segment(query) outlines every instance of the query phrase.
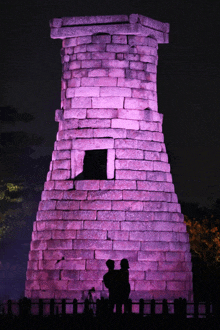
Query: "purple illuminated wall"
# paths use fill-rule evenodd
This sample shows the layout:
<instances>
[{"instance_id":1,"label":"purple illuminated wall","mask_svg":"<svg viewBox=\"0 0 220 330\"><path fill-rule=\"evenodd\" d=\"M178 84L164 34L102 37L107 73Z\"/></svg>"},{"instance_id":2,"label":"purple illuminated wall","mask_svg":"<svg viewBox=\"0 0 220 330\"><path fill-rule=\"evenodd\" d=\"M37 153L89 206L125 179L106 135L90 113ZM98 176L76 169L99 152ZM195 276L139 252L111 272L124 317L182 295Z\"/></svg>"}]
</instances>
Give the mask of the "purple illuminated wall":
<instances>
[{"instance_id":1,"label":"purple illuminated wall","mask_svg":"<svg viewBox=\"0 0 220 330\"><path fill-rule=\"evenodd\" d=\"M84 299L90 288L95 287L94 299L108 295L102 284L102 278L107 269L105 263L108 258L115 260L117 269L122 258L127 258L130 265L131 298L135 300L142 299L172 299L182 297L192 300L192 277L189 239L175 192L162 131L162 114L158 113L156 82L158 43L168 43L169 25L140 15L133 14L129 16L66 17L51 20L51 38L62 39L61 57L63 69L62 78L61 109L56 110L56 120L60 123L50 165L36 219L34 223L28 264L25 295L30 298Z\"/></svg>"}]
</instances>

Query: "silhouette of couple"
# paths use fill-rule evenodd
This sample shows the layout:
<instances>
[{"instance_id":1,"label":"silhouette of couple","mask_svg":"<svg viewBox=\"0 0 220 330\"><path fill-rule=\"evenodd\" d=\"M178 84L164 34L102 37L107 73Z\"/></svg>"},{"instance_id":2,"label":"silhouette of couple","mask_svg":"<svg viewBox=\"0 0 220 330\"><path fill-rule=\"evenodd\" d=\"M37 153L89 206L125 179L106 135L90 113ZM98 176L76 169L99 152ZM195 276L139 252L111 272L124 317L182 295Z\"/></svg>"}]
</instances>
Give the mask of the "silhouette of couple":
<instances>
[{"instance_id":1,"label":"silhouette of couple","mask_svg":"<svg viewBox=\"0 0 220 330\"><path fill-rule=\"evenodd\" d=\"M110 259L108 260L107 260L106 264L109 270L108 271L103 277L103 281L106 287L109 291L109 307L110 311L113 311L115 303L116 305L116 311L120 311L122 307L122 304L124 304L126 310L127 303L130 292L129 275L129 264L127 259L122 259L120 263L121 269L119 270L115 270L114 267L114 261Z\"/></svg>"}]
</instances>

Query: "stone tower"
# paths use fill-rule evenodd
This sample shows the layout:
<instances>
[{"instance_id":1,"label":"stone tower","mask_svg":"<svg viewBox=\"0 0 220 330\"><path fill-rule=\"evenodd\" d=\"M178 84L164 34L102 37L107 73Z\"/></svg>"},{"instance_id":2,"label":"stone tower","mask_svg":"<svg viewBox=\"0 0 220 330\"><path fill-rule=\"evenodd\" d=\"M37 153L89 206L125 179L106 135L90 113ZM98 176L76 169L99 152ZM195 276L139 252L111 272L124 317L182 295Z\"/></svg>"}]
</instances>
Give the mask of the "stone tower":
<instances>
[{"instance_id":1,"label":"stone tower","mask_svg":"<svg viewBox=\"0 0 220 330\"><path fill-rule=\"evenodd\" d=\"M169 25L137 14L132 15L81 17L67 17L51 20L51 37L62 39L61 57L63 70L62 75L61 109L56 110L55 119L60 123L50 166L33 229L26 280L25 295L30 298L84 299L90 288L95 287L94 299L108 294L102 283L103 275L107 272L106 259L113 259L118 269L121 258L127 258L130 266L131 299L172 299L181 297L192 300L192 277L189 239L173 185L162 130L163 115L158 112L156 85L157 57L158 43L168 43Z\"/></svg>"}]
</instances>

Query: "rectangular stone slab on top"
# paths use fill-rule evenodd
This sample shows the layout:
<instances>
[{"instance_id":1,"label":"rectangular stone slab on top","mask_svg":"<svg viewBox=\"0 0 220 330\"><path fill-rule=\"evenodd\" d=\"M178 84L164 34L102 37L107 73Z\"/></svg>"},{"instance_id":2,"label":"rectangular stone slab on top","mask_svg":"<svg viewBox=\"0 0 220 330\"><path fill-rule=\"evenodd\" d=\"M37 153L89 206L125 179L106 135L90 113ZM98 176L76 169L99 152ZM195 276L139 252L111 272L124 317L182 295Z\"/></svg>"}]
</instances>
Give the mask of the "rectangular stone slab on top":
<instances>
[{"instance_id":1,"label":"rectangular stone slab on top","mask_svg":"<svg viewBox=\"0 0 220 330\"><path fill-rule=\"evenodd\" d=\"M62 44L61 57L63 69L61 83L61 109L56 110L55 118L59 125L51 161L33 229L25 289L25 295L30 298L83 299L88 296L88 290L95 287L94 298L107 297L108 293L102 282L103 275L107 271L106 262L109 258L115 260L116 268L120 268L120 259L127 258L130 266L131 299L173 299L181 297L192 300L192 271L189 239L177 196L175 192L162 131L163 114L158 113L156 86L157 54L158 43L168 43L169 24L156 21L138 14L131 15L79 17L67 17L51 20L51 37L63 39Z\"/></svg>"},{"instance_id":2,"label":"rectangular stone slab on top","mask_svg":"<svg viewBox=\"0 0 220 330\"><path fill-rule=\"evenodd\" d=\"M51 34L51 38L58 38L63 39L69 37L74 37L88 35L92 35L96 33L103 33L133 35L140 35L153 36L157 39L158 43L168 43L169 24L160 22L141 15L136 14L132 14L129 16L124 15L102 16L80 17L66 17L58 19L57 18L50 20Z\"/></svg>"}]
</instances>

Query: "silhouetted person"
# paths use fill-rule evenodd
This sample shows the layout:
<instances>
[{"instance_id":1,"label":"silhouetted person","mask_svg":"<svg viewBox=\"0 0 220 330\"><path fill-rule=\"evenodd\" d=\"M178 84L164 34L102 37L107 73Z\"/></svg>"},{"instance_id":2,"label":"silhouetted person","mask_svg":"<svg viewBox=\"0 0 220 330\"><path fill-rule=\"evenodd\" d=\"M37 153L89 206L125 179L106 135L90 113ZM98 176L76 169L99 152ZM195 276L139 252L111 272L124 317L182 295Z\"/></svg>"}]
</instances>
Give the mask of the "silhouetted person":
<instances>
[{"instance_id":1,"label":"silhouetted person","mask_svg":"<svg viewBox=\"0 0 220 330\"><path fill-rule=\"evenodd\" d=\"M109 291L109 307L110 311L113 311L114 305L116 302L116 283L115 285L116 279L116 275L118 271L114 270L114 261L110 259L108 259L106 263L106 267L107 266L109 270L108 271L103 277L103 281L106 287Z\"/></svg>"},{"instance_id":2,"label":"silhouetted person","mask_svg":"<svg viewBox=\"0 0 220 330\"><path fill-rule=\"evenodd\" d=\"M117 272L115 284L116 298L116 308L118 312L121 312L122 306L123 303L125 307L125 311L126 311L126 307L127 305L130 292L129 275L129 270L128 272L129 266L129 264L127 259L122 259L120 263L121 269Z\"/></svg>"}]
</instances>

